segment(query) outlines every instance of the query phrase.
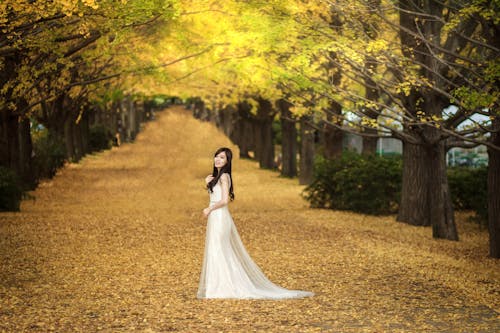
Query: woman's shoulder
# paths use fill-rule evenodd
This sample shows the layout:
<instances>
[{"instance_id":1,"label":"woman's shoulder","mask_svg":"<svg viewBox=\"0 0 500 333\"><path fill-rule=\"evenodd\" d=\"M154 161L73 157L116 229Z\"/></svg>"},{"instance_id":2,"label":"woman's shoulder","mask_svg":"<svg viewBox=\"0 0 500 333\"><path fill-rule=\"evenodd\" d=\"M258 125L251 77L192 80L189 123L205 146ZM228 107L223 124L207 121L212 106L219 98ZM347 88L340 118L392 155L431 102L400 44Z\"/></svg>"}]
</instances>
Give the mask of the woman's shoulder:
<instances>
[{"instance_id":1,"label":"woman's shoulder","mask_svg":"<svg viewBox=\"0 0 500 333\"><path fill-rule=\"evenodd\" d=\"M220 178L222 180L226 181L230 181L231 179L230 175L228 174L230 173L223 173Z\"/></svg>"}]
</instances>

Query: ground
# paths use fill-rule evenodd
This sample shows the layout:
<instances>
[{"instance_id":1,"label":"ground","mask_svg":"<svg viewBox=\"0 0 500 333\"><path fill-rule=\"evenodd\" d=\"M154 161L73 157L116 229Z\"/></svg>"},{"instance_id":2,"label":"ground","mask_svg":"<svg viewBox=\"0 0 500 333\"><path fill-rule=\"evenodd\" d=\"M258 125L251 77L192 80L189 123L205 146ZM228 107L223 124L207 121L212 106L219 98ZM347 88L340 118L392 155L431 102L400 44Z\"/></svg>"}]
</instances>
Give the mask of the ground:
<instances>
[{"instance_id":1,"label":"ground","mask_svg":"<svg viewBox=\"0 0 500 333\"><path fill-rule=\"evenodd\" d=\"M251 256L272 281L287 288L307 290L316 293L312 298L278 301L246 300L197 300L196 296L203 253L206 220L202 216L202 210L209 202L203 179L211 172L213 152L220 146L230 146L237 154L237 148L212 125L193 119L188 111L179 106L160 112L156 121L148 123L135 142L87 157L80 164L68 164L52 180L44 181L22 205L20 213L0 213L0 332L367 332L500 332L500 261L488 258L488 231L469 221L466 213L457 214L460 242L432 239L430 229L398 223L393 216L376 217L337 211L310 209L300 195L303 189L295 179L283 179L276 172L260 170L254 161L234 159L233 177L236 200L229 206L242 239Z\"/></svg>"}]
</instances>

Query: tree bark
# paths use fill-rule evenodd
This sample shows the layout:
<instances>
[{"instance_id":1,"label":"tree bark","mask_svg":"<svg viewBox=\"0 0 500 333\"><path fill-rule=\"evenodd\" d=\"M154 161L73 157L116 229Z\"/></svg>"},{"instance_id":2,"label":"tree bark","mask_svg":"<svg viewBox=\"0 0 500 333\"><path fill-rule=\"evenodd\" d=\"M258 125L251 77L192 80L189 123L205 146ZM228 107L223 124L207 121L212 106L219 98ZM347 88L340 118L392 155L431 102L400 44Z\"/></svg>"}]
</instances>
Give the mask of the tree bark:
<instances>
[{"instance_id":1,"label":"tree bark","mask_svg":"<svg viewBox=\"0 0 500 333\"><path fill-rule=\"evenodd\" d=\"M380 101L380 95L376 84L371 77L377 73L378 61L373 57L367 54L365 59L364 66L366 72L370 74L370 75L365 76L364 80L365 86L365 98L369 101L376 103ZM376 151L378 138L364 136L362 139L362 155L371 155L376 154ZM376 40L378 37L380 29L377 23L370 20L365 21L367 22L362 22L365 32L372 40ZM380 111L380 108L376 106L370 106L362 112L372 119L377 119ZM380 10L380 6L381 0L370 0L365 3L370 10ZM368 134L378 134L377 129L371 128L364 130Z\"/></svg>"},{"instance_id":2,"label":"tree bark","mask_svg":"<svg viewBox=\"0 0 500 333\"><path fill-rule=\"evenodd\" d=\"M74 117L71 117L72 124L72 128L74 152L75 160L76 162L80 161L83 156L84 156L83 150L83 146L81 128L81 122L76 123L77 119L74 119Z\"/></svg>"},{"instance_id":3,"label":"tree bark","mask_svg":"<svg viewBox=\"0 0 500 333\"><path fill-rule=\"evenodd\" d=\"M403 142L403 162L401 199L398 212L397 221L404 222L412 225L421 226L430 226L431 222L429 214L428 186L429 178L428 169L426 166L426 157L427 153L422 145L415 145L407 142Z\"/></svg>"},{"instance_id":4,"label":"tree bark","mask_svg":"<svg viewBox=\"0 0 500 333\"><path fill-rule=\"evenodd\" d=\"M19 136L18 134L17 117L12 114L10 110L4 109L0 111L0 135L1 133L0 142L0 165L16 170L18 169L17 162L17 158L14 153L18 150L18 140Z\"/></svg>"},{"instance_id":5,"label":"tree bark","mask_svg":"<svg viewBox=\"0 0 500 333\"><path fill-rule=\"evenodd\" d=\"M255 143L255 154L261 168L266 169L275 169L274 154L274 148L272 124L275 113L274 112L271 103L267 100L260 98L258 100L259 105L257 112L257 117L254 123Z\"/></svg>"},{"instance_id":6,"label":"tree bark","mask_svg":"<svg viewBox=\"0 0 500 333\"><path fill-rule=\"evenodd\" d=\"M299 184L303 185L307 185L311 183L313 179L314 159L314 128L309 124L312 120L310 116L304 116L300 118L300 132L301 142L300 163Z\"/></svg>"},{"instance_id":7,"label":"tree bark","mask_svg":"<svg viewBox=\"0 0 500 333\"><path fill-rule=\"evenodd\" d=\"M370 137L365 137L362 137L362 155L372 155L376 154L377 150L377 146L378 138ZM377 134L377 130L375 129L367 129L365 132L368 134Z\"/></svg>"},{"instance_id":8,"label":"tree bark","mask_svg":"<svg viewBox=\"0 0 500 333\"><path fill-rule=\"evenodd\" d=\"M16 115L12 111L4 109L0 113L0 165L12 169L17 175L23 187L27 189L33 189L36 185L36 179L33 168L33 162L32 153L33 151L30 128L30 119Z\"/></svg>"},{"instance_id":9,"label":"tree bark","mask_svg":"<svg viewBox=\"0 0 500 333\"><path fill-rule=\"evenodd\" d=\"M372 155L376 154L377 143L378 139L377 137L362 136L362 154L366 156L367 155ZM380 97L378 91L375 87L375 82L369 77L365 77L365 96L368 101L378 102ZM366 70L374 73L377 67L376 62L372 57L368 57L365 62L365 66ZM379 109L374 109L371 107L362 112L372 119L377 119L380 111ZM373 128L367 128L364 133L368 134L377 135L378 133L377 129Z\"/></svg>"},{"instance_id":10,"label":"tree bark","mask_svg":"<svg viewBox=\"0 0 500 333\"><path fill-rule=\"evenodd\" d=\"M343 139L344 133L333 125L328 123L334 123L337 125L342 125L341 115L342 107L338 102L332 101L330 104L330 108L326 112L327 123L326 121L323 128L323 144L324 148L323 155L328 159L334 159L342 156L343 146Z\"/></svg>"},{"instance_id":11,"label":"tree bark","mask_svg":"<svg viewBox=\"0 0 500 333\"><path fill-rule=\"evenodd\" d=\"M128 135L128 114L126 108L123 107L123 101L121 101L117 103L117 104L119 115L120 140L121 143L128 142L130 141L130 137Z\"/></svg>"},{"instance_id":12,"label":"tree bark","mask_svg":"<svg viewBox=\"0 0 500 333\"><path fill-rule=\"evenodd\" d=\"M446 171L445 150L444 142L441 141L436 144L428 145L416 145L405 142L403 144L403 171L401 200L397 220L403 222L413 225L422 226L427 226L432 225L434 238L443 238L451 240L458 240L458 235L455 223Z\"/></svg>"},{"instance_id":13,"label":"tree bark","mask_svg":"<svg viewBox=\"0 0 500 333\"><path fill-rule=\"evenodd\" d=\"M430 219L432 223L433 238L441 238L458 241L458 235L455 223L453 210L447 177L446 168L445 145L443 141L440 141L439 144L427 147L427 154L429 174L428 183L429 181L429 193Z\"/></svg>"},{"instance_id":14,"label":"tree bark","mask_svg":"<svg viewBox=\"0 0 500 333\"><path fill-rule=\"evenodd\" d=\"M8 125L7 132L9 136L8 140L8 144L9 158L8 165L11 169L15 170L17 175L20 176L20 169L21 171L19 153L20 153L19 149L20 145L19 138L19 116L14 115L9 111L8 120Z\"/></svg>"},{"instance_id":15,"label":"tree bark","mask_svg":"<svg viewBox=\"0 0 500 333\"><path fill-rule=\"evenodd\" d=\"M250 158L249 151L255 151L255 138L253 130L253 126L249 119L243 119L240 123L241 128L242 132L239 146L240 150L240 158Z\"/></svg>"},{"instance_id":16,"label":"tree bark","mask_svg":"<svg viewBox=\"0 0 500 333\"><path fill-rule=\"evenodd\" d=\"M82 152L84 156L90 152L89 143L89 134L90 130L89 121L89 115L91 111L91 109L90 108L86 108L83 113L80 122L82 146Z\"/></svg>"},{"instance_id":17,"label":"tree bark","mask_svg":"<svg viewBox=\"0 0 500 333\"><path fill-rule=\"evenodd\" d=\"M431 222L433 230L433 237L454 240L459 240L454 219L446 172L444 139L438 129L422 125L413 129L408 129L422 146L415 149L404 149L404 154L410 154L404 157L403 188L399 219L412 224L427 224ZM406 57L414 59L425 66L420 66L419 73L435 86L447 91L448 87L443 79L445 67L442 61L433 56L429 55L429 48L435 48L414 38L413 34L420 35L427 40L432 40L435 44L440 45L443 25L442 20L422 20L418 13L422 13L439 18L443 15L444 3L435 1L428 1L418 2L410 0L399 0L400 14L399 19L402 30L400 28L401 50ZM443 108L449 105L449 99L445 96L428 87L413 87L408 95L402 95L401 99L407 111L418 120L420 111L426 117L442 117ZM423 214L417 210L426 208L422 223L414 219L415 215ZM416 210L409 216L404 212L412 209ZM408 196L412 197L416 206L410 207L411 201ZM413 182L417 184L413 189L407 185ZM414 179L408 169L414 168ZM430 49L430 53L439 53L437 49ZM416 196L412 191L421 192ZM416 152L418 156L412 156Z\"/></svg>"},{"instance_id":18,"label":"tree bark","mask_svg":"<svg viewBox=\"0 0 500 333\"><path fill-rule=\"evenodd\" d=\"M134 103L136 111L136 131L137 135L141 130L141 126L143 122L144 124L145 119L144 106L144 101L136 101Z\"/></svg>"},{"instance_id":19,"label":"tree bark","mask_svg":"<svg viewBox=\"0 0 500 333\"><path fill-rule=\"evenodd\" d=\"M227 106L218 111L219 117L219 123L218 125L222 130L226 136L230 138L234 137L233 132L234 134L236 123L235 119L236 115L236 110L231 106Z\"/></svg>"},{"instance_id":20,"label":"tree bark","mask_svg":"<svg viewBox=\"0 0 500 333\"><path fill-rule=\"evenodd\" d=\"M24 185L25 186L30 189L34 189L36 186L36 176L34 171L33 160L33 148L31 136L30 119L24 117L18 122L19 146L19 175Z\"/></svg>"},{"instance_id":21,"label":"tree bark","mask_svg":"<svg viewBox=\"0 0 500 333\"><path fill-rule=\"evenodd\" d=\"M282 151L281 164L282 162L281 175L287 177L293 177L297 176L297 131L295 121L292 117L292 113L289 111L292 104L284 100L279 100L277 103L281 115L280 120L281 120L282 138Z\"/></svg>"},{"instance_id":22,"label":"tree bark","mask_svg":"<svg viewBox=\"0 0 500 333\"><path fill-rule=\"evenodd\" d=\"M488 164L488 217L489 239L489 255L493 258L500 258L500 152L491 148L488 148L489 163ZM500 120L500 116L496 116L492 121L493 129L497 131L491 133L491 142L498 147L500 144Z\"/></svg>"},{"instance_id":23,"label":"tree bark","mask_svg":"<svg viewBox=\"0 0 500 333\"><path fill-rule=\"evenodd\" d=\"M9 140L9 124L8 117L9 113L7 109L0 109L0 165L7 167L10 165Z\"/></svg>"},{"instance_id":24,"label":"tree bark","mask_svg":"<svg viewBox=\"0 0 500 333\"><path fill-rule=\"evenodd\" d=\"M69 160L73 162L76 160L75 148L74 145L73 130L74 122L72 118L73 117L68 116L64 121L64 139L66 151L66 155L68 159Z\"/></svg>"},{"instance_id":25,"label":"tree bark","mask_svg":"<svg viewBox=\"0 0 500 333\"><path fill-rule=\"evenodd\" d=\"M253 125L250 119L250 107L248 103L244 102L241 102L236 105L237 113L236 119L235 121L234 130L230 136L231 140L239 147L240 158L250 158L249 152L254 149L255 143L254 145Z\"/></svg>"},{"instance_id":26,"label":"tree bark","mask_svg":"<svg viewBox=\"0 0 500 333\"><path fill-rule=\"evenodd\" d=\"M127 113L127 133L128 141L134 141L137 133L136 132L136 116L134 104L132 101L130 96L128 96L124 99L125 109Z\"/></svg>"}]
</instances>

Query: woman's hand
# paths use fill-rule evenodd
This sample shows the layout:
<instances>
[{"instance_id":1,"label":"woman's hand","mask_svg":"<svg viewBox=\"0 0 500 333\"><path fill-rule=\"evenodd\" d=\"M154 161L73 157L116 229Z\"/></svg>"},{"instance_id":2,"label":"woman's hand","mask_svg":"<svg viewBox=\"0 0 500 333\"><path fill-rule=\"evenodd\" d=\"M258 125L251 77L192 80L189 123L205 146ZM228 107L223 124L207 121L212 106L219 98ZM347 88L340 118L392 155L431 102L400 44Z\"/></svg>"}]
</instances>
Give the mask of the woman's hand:
<instances>
[{"instance_id":1,"label":"woman's hand","mask_svg":"<svg viewBox=\"0 0 500 333\"><path fill-rule=\"evenodd\" d=\"M212 175L208 175L205 179L206 184L208 184L212 179L213 181L214 176Z\"/></svg>"},{"instance_id":2,"label":"woman's hand","mask_svg":"<svg viewBox=\"0 0 500 333\"><path fill-rule=\"evenodd\" d=\"M206 217L208 217L211 211L211 209L212 208L208 207L204 209L203 210L203 215Z\"/></svg>"}]
</instances>

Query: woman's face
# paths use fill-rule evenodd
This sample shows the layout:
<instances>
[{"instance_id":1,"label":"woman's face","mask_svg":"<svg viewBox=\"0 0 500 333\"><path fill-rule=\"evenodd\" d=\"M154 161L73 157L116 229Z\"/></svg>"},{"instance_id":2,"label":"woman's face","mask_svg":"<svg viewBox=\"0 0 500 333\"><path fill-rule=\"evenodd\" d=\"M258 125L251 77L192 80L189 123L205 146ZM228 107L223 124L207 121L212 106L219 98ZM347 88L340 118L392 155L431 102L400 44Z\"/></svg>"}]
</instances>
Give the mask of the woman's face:
<instances>
[{"instance_id":1,"label":"woman's face","mask_svg":"<svg viewBox=\"0 0 500 333\"><path fill-rule=\"evenodd\" d=\"M225 151L221 152L214 157L214 164L216 168L221 168L227 164L227 157Z\"/></svg>"}]
</instances>

